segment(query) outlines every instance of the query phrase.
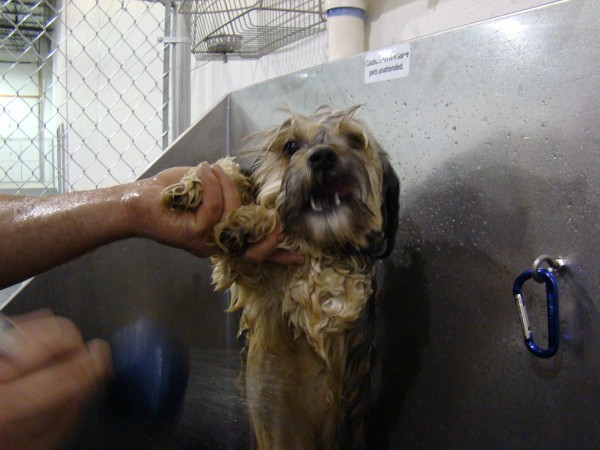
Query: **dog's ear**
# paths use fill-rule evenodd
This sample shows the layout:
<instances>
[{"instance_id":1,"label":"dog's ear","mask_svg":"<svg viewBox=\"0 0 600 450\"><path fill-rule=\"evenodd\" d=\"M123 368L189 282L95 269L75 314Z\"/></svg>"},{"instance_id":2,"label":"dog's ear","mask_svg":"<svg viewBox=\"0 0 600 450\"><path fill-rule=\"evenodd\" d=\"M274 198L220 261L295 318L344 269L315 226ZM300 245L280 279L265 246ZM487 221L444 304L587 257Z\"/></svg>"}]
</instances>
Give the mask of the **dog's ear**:
<instances>
[{"instance_id":1,"label":"dog's ear","mask_svg":"<svg viewBox=\"0 0 600 450\"><path fill-rule=\"evenodd\" d=\"M384 246L383 250L378 256L379 259L384 259L391 253L394 247L394 242L399 220L399 208L400 182L388 159L387 155L381 153L380 158L383 170L383 187L381 211L382 215L382 230L384 234Z\"/></svg>"}]
</instances>

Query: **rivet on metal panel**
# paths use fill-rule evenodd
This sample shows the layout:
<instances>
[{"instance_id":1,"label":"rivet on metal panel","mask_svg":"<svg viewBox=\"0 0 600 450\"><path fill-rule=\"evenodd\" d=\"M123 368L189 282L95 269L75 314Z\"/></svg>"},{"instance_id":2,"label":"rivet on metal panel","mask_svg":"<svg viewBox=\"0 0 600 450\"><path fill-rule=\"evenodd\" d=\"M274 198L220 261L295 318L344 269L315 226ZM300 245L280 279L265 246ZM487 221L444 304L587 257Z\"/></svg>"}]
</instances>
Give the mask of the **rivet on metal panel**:
<instances>
[{"instance_id":1,"label":"rivet on metal panel","mask_svg":"<svg viewBox=\"0 0 600 450\"><path fill-rule=\"evenodd\" d=\"M534 341L531 329L524 296L522 292L522 288L525 282L533 277L534 270L528 269L518 276L513 285L513 294L520 314L525 344L528 350L535 355L541 358L549 358L555 355L558 349L559 343L559 320L558 287L554 275L548 270L542 268L538 268L535 273L545 282L546 286L547 311L548 329L548 345L546 349L540 348Z\"/></svg>"}]
</instances>

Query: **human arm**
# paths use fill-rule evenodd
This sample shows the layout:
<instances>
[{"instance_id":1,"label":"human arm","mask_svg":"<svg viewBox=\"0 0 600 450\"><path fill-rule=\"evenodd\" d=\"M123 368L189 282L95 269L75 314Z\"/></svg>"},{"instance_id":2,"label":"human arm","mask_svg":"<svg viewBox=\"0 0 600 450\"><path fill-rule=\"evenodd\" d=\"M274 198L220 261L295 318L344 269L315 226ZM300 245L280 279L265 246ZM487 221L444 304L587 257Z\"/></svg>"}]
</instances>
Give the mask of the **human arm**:
<instances>
[{"instance_id":1,"label":"human arm","mask_svg":"<svg viewBox=\"0 0 600 450\"><path fill-rule=\"evenodd\" d=\"M107 188L44 197L0 196L0 288L6 287L72 259L104 244L130 237L146 237L165 244L181 248L201 257L209 256L218 250L212 243L212 227L240 205L240 197L234 183L218 165L210 166L205 162L196 169L204 187L202 204L195 211L175 212L161 204L160 195L164 188L178 181L191 168L185 167L167 169L154 177ZM278 230L248 249L247 256L249 260L258 261L267 259L284 264L302 262L301 256L277 248L283 237Z\"/></svg>"},{"instance_id":2,"label":"human arm","mask_svg":"<svg viewBox=\"0 0 600 450\"><path fill-rule=\"evenodd\" d=\"M204 163L197 168L205 190L205 200L197 210L178 213L169 210L160 203L160 192L188 171L189 167L167 169L154 177L108 188L42 197L0 196L0 287L5 287L74 258L95 248L113 241L134 236L147 237L163 243L183 248L199 256L208 256L216 250L209 245L212 238L212 227L239 204L239 196L232 181L217 166L212 167Z\"/></svg>"}]
</instances>

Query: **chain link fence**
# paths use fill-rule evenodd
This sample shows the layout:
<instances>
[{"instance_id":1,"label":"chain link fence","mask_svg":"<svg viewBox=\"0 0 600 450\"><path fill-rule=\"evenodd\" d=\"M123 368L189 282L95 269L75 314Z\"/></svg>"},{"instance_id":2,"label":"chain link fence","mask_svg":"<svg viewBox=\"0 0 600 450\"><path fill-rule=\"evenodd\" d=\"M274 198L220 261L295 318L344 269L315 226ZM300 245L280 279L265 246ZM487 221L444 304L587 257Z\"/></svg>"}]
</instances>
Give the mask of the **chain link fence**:
<instances>
[{"instance_id":1,"label":"chain link fence","mask_svg":"<svg viewBox=\"0 0 600 450\"><path fill-rule=\"evenodd\" d=\"M164 61L166 43L164 37L171 2L97 0L10 0L1 2L0 33L0 193L41 194L102 187L135 179L164 149L169 131L163 120L169 96L164 94L169 70Z\"/></svg>"}]
</instances>

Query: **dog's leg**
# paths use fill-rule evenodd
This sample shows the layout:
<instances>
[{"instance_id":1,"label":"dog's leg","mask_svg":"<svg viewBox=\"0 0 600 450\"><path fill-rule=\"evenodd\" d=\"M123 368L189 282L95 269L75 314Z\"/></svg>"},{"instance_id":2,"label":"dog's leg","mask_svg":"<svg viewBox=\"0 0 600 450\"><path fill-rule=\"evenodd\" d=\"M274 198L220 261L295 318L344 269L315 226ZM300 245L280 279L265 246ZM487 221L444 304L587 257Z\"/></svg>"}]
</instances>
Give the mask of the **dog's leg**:
<instances>
[{"instance_id":1,"label":"dog's leg","mask_svg":"<svg viewBox=\"0 0 600 450\"><path fill-rule=\"evenodd\" d=\"M361 312L360 317L347 332L346 336L347 350L342 398L345 411L345 434L343 438L348 448L359 449L366 448L366 438L365 433L366 419L371 403L371 370L374 358L373 348L375 312L375 293L373 292L364 308Z\"/></svg>"},{"instance_id":2,"label":"dog's leg","mask_svg":"<svg viewBox=\"0 0 600 450\"><path fill-rule=\"evenodd\" d=\"M214 229L214 237L216 243L222 251L233 256L238 256L244 253L249 245L257 242L274 230L276 222L276 215L274 211L257 205L245 205L231 212L224 221L217 224Z\"/></svg>"}]
</instances>

